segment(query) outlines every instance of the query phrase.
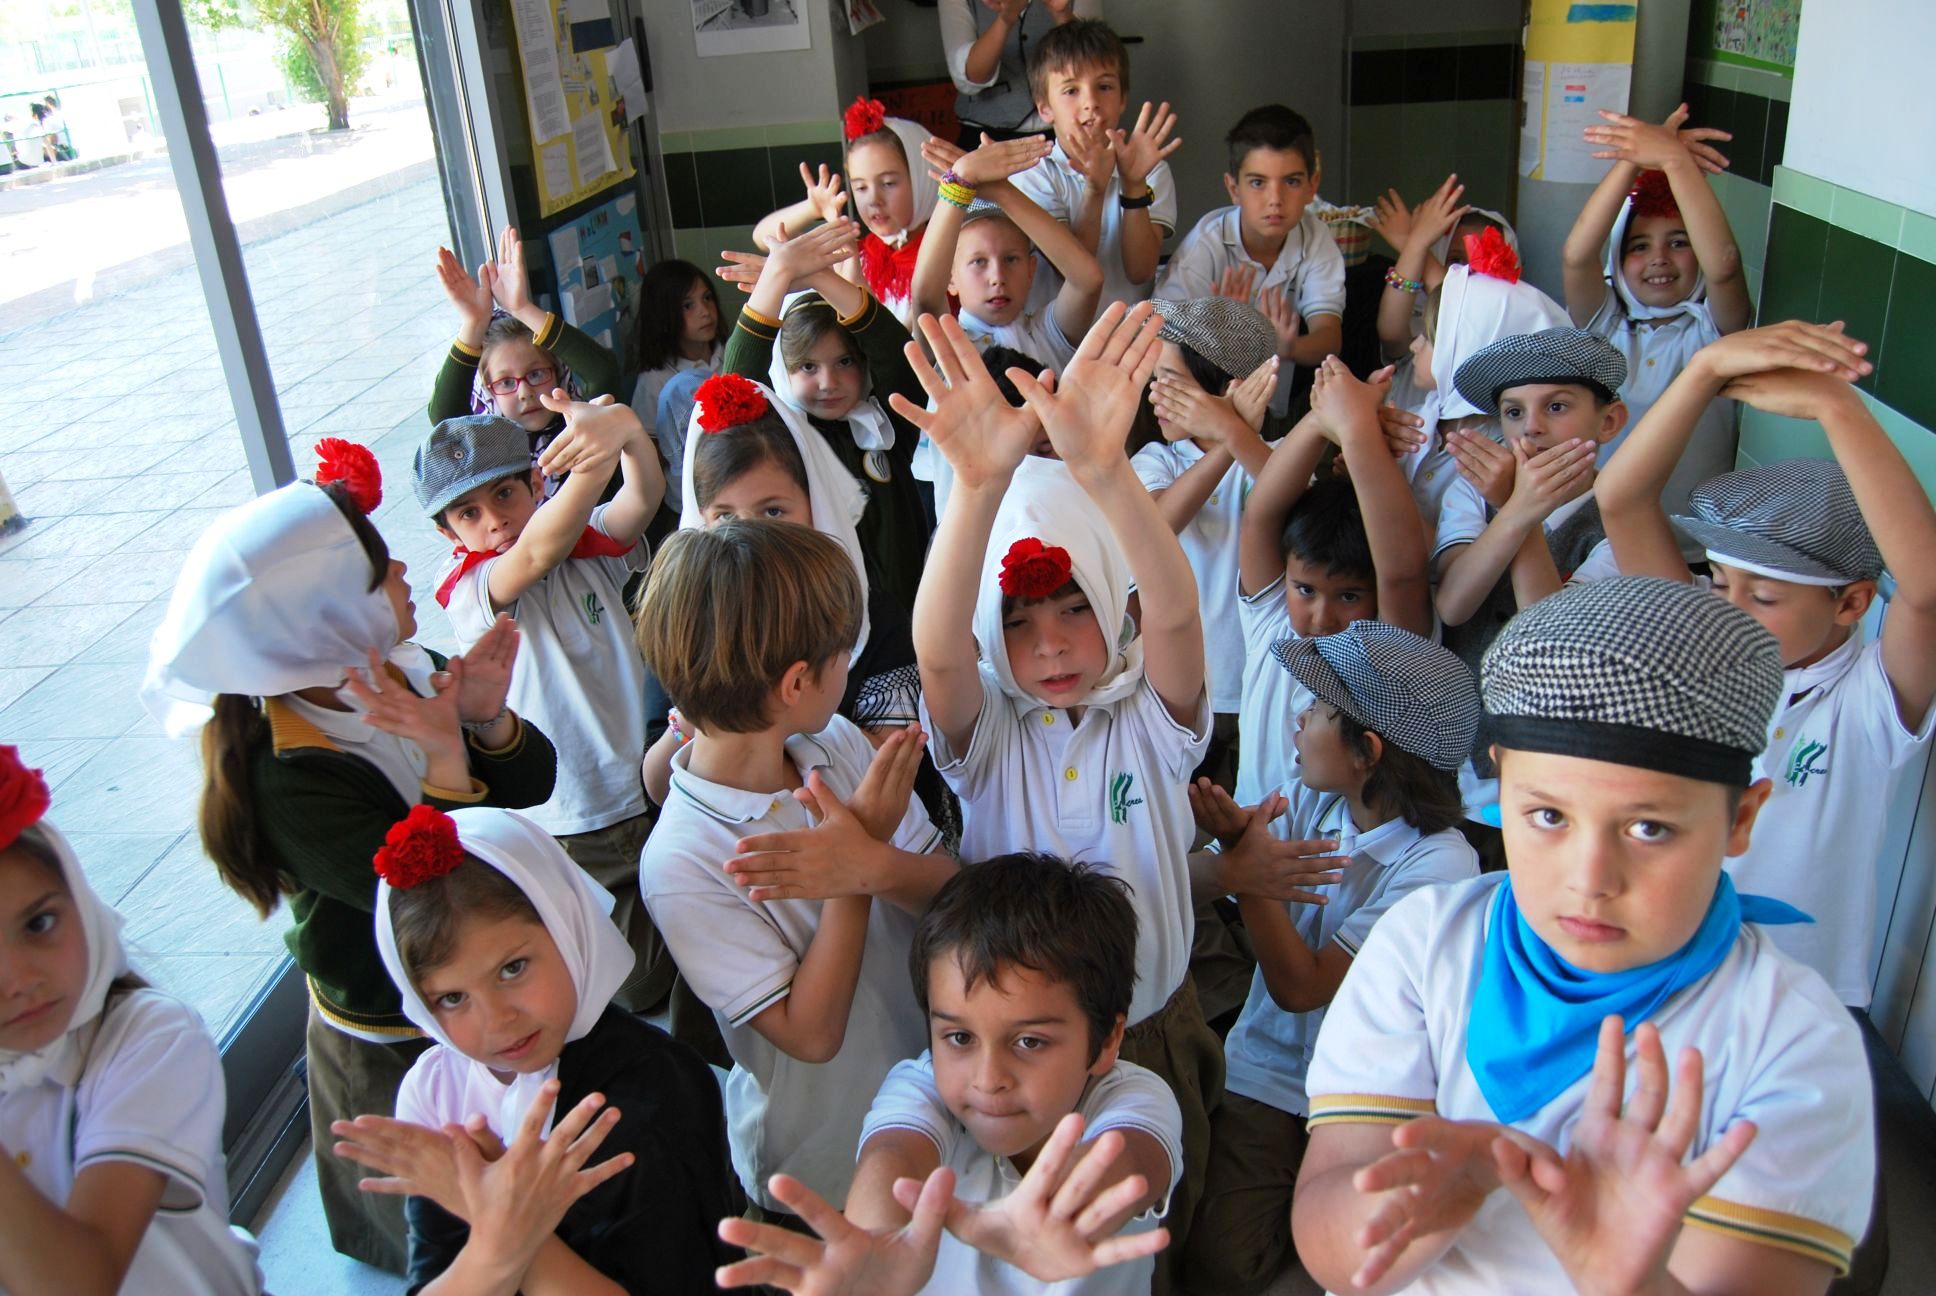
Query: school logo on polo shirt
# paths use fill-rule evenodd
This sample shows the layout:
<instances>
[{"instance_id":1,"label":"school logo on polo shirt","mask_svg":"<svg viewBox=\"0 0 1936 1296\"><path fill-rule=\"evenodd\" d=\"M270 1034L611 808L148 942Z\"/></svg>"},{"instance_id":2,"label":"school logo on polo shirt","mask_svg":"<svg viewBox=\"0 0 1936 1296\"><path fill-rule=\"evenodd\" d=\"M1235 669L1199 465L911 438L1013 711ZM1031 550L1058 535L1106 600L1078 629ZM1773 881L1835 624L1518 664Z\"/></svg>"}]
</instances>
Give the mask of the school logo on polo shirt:
<instances>
[{"instance_id":1,"label":"school logo on polo shirt","mask_svg":"<svg viewBox=\"0 0 1936 1296\"><path fill-rule=\"evenodd\" d=\"M1786 767L1785 780L1791 786L1804 787L1811 775L1825 775L1830 771L1823 762L1828 749L1827 744L1804 736L1792 750Z\"/></svg>"},{"instance_id":2,"label":"school logo on polo shirt","mask_svg":"<svg viewBox=\"0 0 1936 1296\"><path fill-rule=\"evenodd\" d=\"M1134 775L1126 771L1121 771L1113 778L1110 785L1110 814L1112 822L1119 825L1125 823L1130 809L1143 803L1142 797L1131 798L1129 794L1134 781Z\"/></svg>"},{"instance_id":3,"label":"school logo on polo shirt","mask_svg":"<svg viewBox=\"0 0 1936 1296\"><path fill-rule=\"evenodd\" d=\"M600 624L604 610L595 592L587 591L582 596L582 601L589 624L596 626Z\"/></svg>"}]
</instances>

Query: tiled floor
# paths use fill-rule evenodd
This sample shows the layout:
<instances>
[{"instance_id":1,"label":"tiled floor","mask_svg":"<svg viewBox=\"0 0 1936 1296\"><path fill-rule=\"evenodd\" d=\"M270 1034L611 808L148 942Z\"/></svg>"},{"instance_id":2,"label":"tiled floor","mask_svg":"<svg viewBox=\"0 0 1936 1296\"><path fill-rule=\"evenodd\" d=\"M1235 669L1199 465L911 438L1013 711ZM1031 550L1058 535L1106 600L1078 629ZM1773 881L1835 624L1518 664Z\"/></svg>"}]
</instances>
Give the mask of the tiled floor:
<instances>
[{"instance_id":1,"label":"tiled floor","mask_svg":"<svg viewBox=\"0 0 1936 1296\"><path fill-rule=\"evenodd\" d=\"M264 922L221 884L192 831L201 774L194 742L166 738L137 700L148 644L190 545L215 516L253 495L195 273L185 269L0 338L16 385L30 374L37 390L64 394L0 421L0 470L31 525L0 543L0 742L20 745L29 764L45 767L53 794L52 818L72 834L95 887L125 914L133 957L150 978L190 1001L220 1037L281 957L281 921ZM436 247L449 238L438 186L423 181L246 249L246 261L299 473L308 472L319 436L343 436L375 447L390 485L377 520L396 555L408 562L422 607L446 549L410 505L409 458L424 427L424 404L453 323L433 271ZM420 640L448 648L444 619L428 616Z\"/></svg>"}]
</instances>

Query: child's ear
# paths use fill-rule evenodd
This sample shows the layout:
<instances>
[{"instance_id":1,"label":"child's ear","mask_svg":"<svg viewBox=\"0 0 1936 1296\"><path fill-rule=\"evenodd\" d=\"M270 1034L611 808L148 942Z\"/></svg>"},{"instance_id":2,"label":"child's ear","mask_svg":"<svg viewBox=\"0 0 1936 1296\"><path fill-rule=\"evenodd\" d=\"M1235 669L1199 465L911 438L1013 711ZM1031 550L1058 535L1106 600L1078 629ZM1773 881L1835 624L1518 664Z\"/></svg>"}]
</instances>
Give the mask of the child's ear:
<instances>
[{"instance_id":1,"label":"child's ear","mask_svg":"<svg viewBox=\"0 0 1936 1296\"><path fill-rule=\"evenodd\" d=\"M1115 1018L1113 1028L1103 1042L1094 1060L1088 1069L1090 1076L1101 1076L1110 1070L1117 1062L1126 1029L1126 1014L1118 1013Z\"/></svg>"},{"instance_id":2,"label":"child's ear","mask_svg":"<svg viewBox=\"0 0 1936 1296\"><path fill-rule=\"evenodd\" d=\"M1755 782L1743 792L1735 809L1724 854L1729 857L1736 857L1745 853L1749 846L1752 828L1759 813L1772 792L1772 781L1765 777Z\"/></svg>"},{"instance_id":3,"label":"child's ear","mask_svg":"<svg viewBox=\"0 0 1936 1296\"><path fill-rule=\"evenodd\" d=\"M781 708L788 708L798 702L812 679L814 673L811 665L804 661L798 661L788 667L774 688L775 700Z\"/></svg>"},{"instance_id":4,"label":"child's ear","mask_svg":"<svg viewBox=\"0 0 1936 1296\"><path fill-rule=\"evenodd\" d=\"M1238 184L1236 178L1228 173L1226 173L1221 177L1228 196L1232 204L1238 204Z\"/></svg>"},{"instance_id":5,"label":"child's ear","mask_svg":"<svg viewBox=\"0 0 1936 1296\"><path fill-rule=\"evenodd\" d=\"M1363 738L1365 753L1360 762L1368 776L1382 760L1384 741L1376 732L1366 731Z\"/></svg>"},{"instance_id":6,"label":"child's ear","mask_svg":"<svg viewBox=\"0 0 1936 1296\"><path fill-rule=\"evenodd\" d=\"M544 499L544 483L542 470L534 465L530 471L527 484L534 498L541 501Z\"/></svg>"},{"instance_id":7,"label":"child's ear","mask_svg":"<svg viewBox=\"0 0 1936 1296\"><path fill-rule=\"evenodd\" d=\"M433 524L440 535L445 539L453 543L459 543L459 537L444 522L441 518L434 520Z\"/></svg>"},{"instance_id":8,"label":"child's ear","mask_svg":"<svg viewBox=\"0 0 1936 1296\"><path fill-rule=\"evenodd\" d=\"M1835 621L1836 625L1853 625L1865 616L1877 593L1876 581L1865 580L1853 582L1844 588L1836 600Z\"/></svg>"},{"instance_id":9,"label":"child's ear","mask_svg":"<svg viewBox=\"0 0 1936 1296\"><path fill-rule=\"evenodd\" d=\"M1602 420L1596 439L1599 444L1605 445L1619 435L1629 421L1630 411L1623 400L1615 399L1606 405L1601 412Z\"/></svg>"}]
</instances>

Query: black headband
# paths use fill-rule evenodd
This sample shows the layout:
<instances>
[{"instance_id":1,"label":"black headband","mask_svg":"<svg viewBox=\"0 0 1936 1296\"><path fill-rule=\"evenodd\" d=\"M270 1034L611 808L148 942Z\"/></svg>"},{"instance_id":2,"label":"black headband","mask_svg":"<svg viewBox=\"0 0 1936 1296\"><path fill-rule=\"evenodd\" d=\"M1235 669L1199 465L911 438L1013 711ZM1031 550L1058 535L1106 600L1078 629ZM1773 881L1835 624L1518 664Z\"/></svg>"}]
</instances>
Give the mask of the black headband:
<instances>
[{"instance_id":1,"label":"black headband","mask_svg":"<svg viewBox=\"0 0 1936 1296\"><path fill-rule=\"evenodd\" d=\"M1715 742L1666 733L1641 726L1581 719L1487 714L1485 725L1501 747L1598 760L1741 788L1750 786L1754 753Z\"/></svg>"}]
</instances>

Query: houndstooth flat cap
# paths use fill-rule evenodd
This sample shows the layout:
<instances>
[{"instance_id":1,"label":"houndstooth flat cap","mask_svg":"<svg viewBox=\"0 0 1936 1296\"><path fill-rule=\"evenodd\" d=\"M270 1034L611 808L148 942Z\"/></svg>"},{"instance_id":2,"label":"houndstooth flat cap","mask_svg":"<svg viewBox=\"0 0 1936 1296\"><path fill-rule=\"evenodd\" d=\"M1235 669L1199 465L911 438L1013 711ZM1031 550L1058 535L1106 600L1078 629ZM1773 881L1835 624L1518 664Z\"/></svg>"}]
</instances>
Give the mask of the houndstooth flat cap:
<instances>
[{"instance_id":1,"label":"houndstooth flat cap","mask_svg":"<svg viewBox=\"0 0 1936 1296\"><path fill-rule=\"evenodd\" d=\"M1470 671L1452 652L1407 630L1375 620L1363 620L1327 637L1287 639L1273 646L1273 652L1294 677L1320 698L1390 743L1444 770L1456 770L1470 753L1481 714L1478 693Z\"/></svg>"},{"instance_id":2,"label":"houndstooth flat cap","mask_svg":"<svg viewBox=\"0 0 1936 1296\"><path fill-rule=\"evenodd\" d=\"M1742 787L1749 785L1752 760L1762 749L1783 682L1782 659L1775 638L1743 610L1691 584L1636 576L1568 587L1526 609L1509 622L1482 660L1481 688L1488 725L1500 746L1605 761Z\"/></svg>"},{"instance_id":3,"label":"houndstooth flat cap","mask_svg":"<svg viewBox=\"0 0 1936 1296\"><path fill-rule=\"evenodd\" d=\"M443 420L435 426L414 457L413 474L416 495L426 514L434 518L458 497L475 488L519 471L529 471L532 465L530 436L518 423L498 415L471 415Z\"/></svg>"},{"instance_id":4,"label":"houndstooth flat cap","mask_svg":"<svg viewBox=\"0 0 1936 1296\"><path fill-rule=\"evenodd\" d=\"M1503 338L1470 356L1455 370L1454 382L1460 396L1487 415L1498 415L1500 393L1509 388L1531 383L1582 383L1598 389L1606 399L1614 399L1627 378L1626 358L1605 340L1583 329L1563 327Z\"/></svg>"},{"instance_id":5,"label":"houndstooth flat cap","mask_svg":"<svg viewBox=\"0 0 1936 1296\"><path fill-rule=\"evenodd\" d=\"M1276 351L1276 333L1267 319L1251 304L1226 298L1211 297L1159 303L1159 313L1163 316L1160 338L1187 347L1238 380L1248 375Z\"/></svg>"},{"instance_id":6,"label":"houndstooth flat cap","mask_svg":"<svg viewBox=\"0 0 1936 1296\"><path fill-rule=\"evenodd\" d=\"M1676 516L1673 521L1702 544L1712 560L1774 578L1815 585L1841 585L1879 577L1884 563L1840 465L1828 459L1792 459L1723 474L1698 486L1689 498L1693 516Z\"/></svg>"}]
</instances>

